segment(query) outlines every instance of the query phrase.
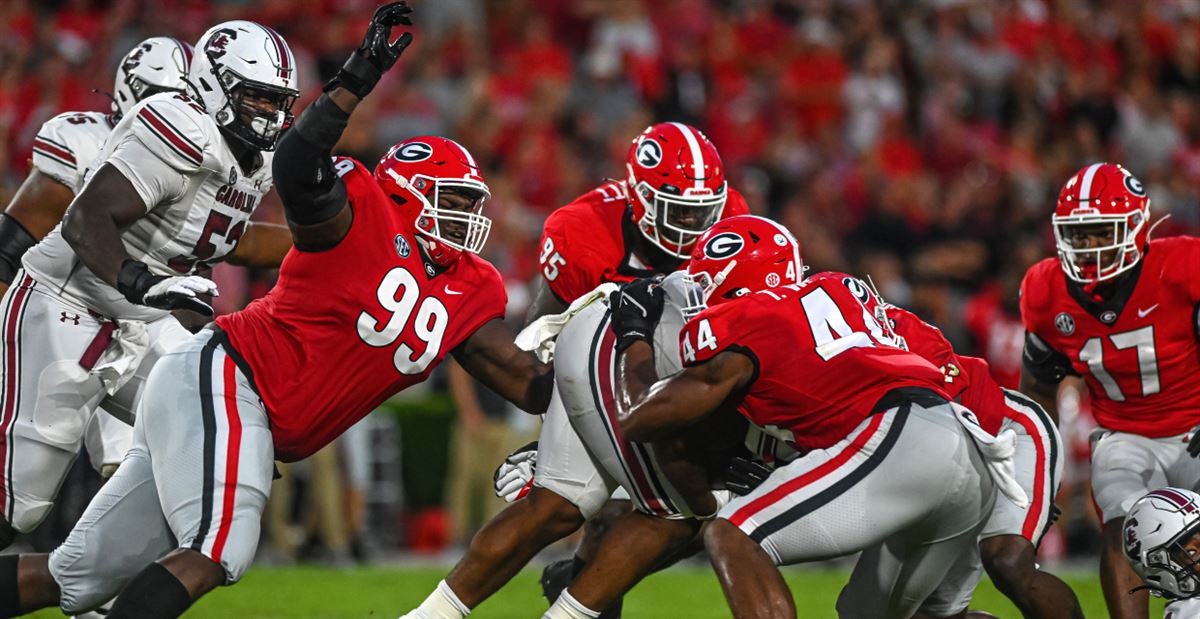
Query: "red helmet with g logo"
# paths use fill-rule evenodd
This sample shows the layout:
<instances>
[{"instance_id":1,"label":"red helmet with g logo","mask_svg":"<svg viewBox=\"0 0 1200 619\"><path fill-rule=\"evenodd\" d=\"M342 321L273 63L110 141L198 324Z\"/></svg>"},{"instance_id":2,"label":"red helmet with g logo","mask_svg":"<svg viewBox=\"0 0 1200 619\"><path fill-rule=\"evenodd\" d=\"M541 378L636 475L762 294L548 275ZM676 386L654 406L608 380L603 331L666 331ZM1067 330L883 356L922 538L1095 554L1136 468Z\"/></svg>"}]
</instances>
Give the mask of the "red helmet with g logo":
<instances>
[{"instance_id":1,"label":"red helmet with g logo","mask_svg":"<svg viewBox=\"0 0 1200 619\"><path fill-rule=\"evenodd\" d=\"M668 254L685 259L697 238L720 218L726 202L727 185L723 166L716 148L699 130L682 123L668 122L650 126L634 139L627 158L628 187L631 194L634 220L645 237Z\"/></svg>"},{"instance_id":2,"label":"red helmet with g logo","mask_svg":"<svg viewBox=\"0 0 1200 619\"><path fill-rule=\"evenodd\" d=\"M801 259L799 243L787 229L773 220L751 215L741 215L721 220L715 224L695 242L687 268L688 273L703 288L705 305L714 305L765 289L797 283L803 278L804 265Z\"/></svg>"},{"instance_id":3,"label":"red helmet with g logo","mask_svg":"<svg viewBox=\"0 0 1200 619\"><path fill-rule=\"evenodd\" d=\"M1083 168L1067 181L1060 193L1052 220L1058 252L1063 270L1070 279L1079 283L1092 284L1111 279L1135 267L1141 258L1149 238L1149 199L1141 182L1119 164L1097 163Z\"/></svg>"},{"instance_id":4,"label":"red helmet with g logo","mask_svg":"<svg viewBox=\"0 0 1200 619\"><path fill-rule=\"evenodd\" d=\"M415 199L421 206L416 222L418 240L432 262L445 268L454 263L463 252L479 253L486 242L490 229L491 220L481 214L483 204L490 196L490 191L473 157L463 146L452 140L436 136L419 136L397 143L382 158L374 171L374 176L384 192L401 205Z\"/></svg>"}]
</instances>

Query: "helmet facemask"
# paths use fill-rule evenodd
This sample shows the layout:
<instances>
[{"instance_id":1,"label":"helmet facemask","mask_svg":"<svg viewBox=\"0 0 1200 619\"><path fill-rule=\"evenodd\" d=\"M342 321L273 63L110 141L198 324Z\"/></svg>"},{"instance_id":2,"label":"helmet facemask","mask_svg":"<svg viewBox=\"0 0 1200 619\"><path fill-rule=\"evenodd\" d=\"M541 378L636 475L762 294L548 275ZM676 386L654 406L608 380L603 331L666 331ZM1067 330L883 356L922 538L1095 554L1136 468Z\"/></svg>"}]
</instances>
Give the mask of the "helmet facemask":
<instances>
[{"instance_id":1,"label":"helmet facemask","mask_svg":"<svg viewBox=\"0 0 1200 619\"><path fill-rule=\"evenodd\" d=\"M1200 594L1200 576L1197 572L1200 561L1200 520L1186 528L1178 535L1166 544L1147 550L1141 561L1145 580L1152 592L1164 597L1173 598L1188 598Z\"/></svg>"},{"instance_id":2,"label":"helmet facemask","mask_svg":"<svg viewBox=\"0 0 1200 619\"><path fill-rule=\"evenodd\" d=\"M1053 217L1053 225L1059 257L1064 271L1070 280L1083 284L1095 284L1112 279L1134 268L1141 259L1142 251L1139 242L1142 230L1147 226L1148 213L1140 210L1128 214L1112 215L1087 214ZM1100 239L1098 244L1089 243L1092 238Z\"/></svg>"},{"instance_id":3,"label":"helmet facemask","mask_svg":"<svg viewBox=\"0 0 1200 619\"><path fill-rule=\"evenodd\" d=\"M291 109L298 94L291 90L248 81L227 68L221 73L218 83L224 92L227 102L226 107L216 112L217 123L258 150L273 151L283 131L291 125L292 120Z\"/></svg>"},{"instance_id":4,"label":"helmet facemask","mask_svg":"<svg viewBox=\"0 0 1200 619\"><path fill-rule=\"evenodd\" d=\"M652 188L646 181L635 182L631 174L630 182L634 187L634 192L645 210L643 217L637 222L645 237L668 254L680 258L687 258L697 238L721 218L726 199L726 182L716 191L707 188L683 190L682 195L677 188L667 184L661 189Z\"/></svg>"},{"instance_id":5,"label":"helmet facemask","mask_svg":"<svg viewBox=\"0 0 1200 619\"><path fill-rule=\"evenodd\" d=\"M423 243L431 260L443 267L448 266L463 252L480 253L485 245L490 232L491 220L482 214L483 205L490 196L490 191L483 182L466 179L434 178L421 173L407 180L389 168L388 172L401 187L407 187L420 200L422 207L416 222L417 229L424 238Z\"/></svg>"}]
</instances>

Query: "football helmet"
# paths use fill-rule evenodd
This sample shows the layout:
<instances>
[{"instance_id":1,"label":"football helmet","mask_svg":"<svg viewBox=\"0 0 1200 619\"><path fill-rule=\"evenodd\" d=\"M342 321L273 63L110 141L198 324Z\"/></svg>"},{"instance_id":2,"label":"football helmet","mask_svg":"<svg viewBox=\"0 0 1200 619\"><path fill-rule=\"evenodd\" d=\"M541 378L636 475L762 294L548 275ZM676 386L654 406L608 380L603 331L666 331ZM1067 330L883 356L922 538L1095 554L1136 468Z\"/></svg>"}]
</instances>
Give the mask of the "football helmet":
<instances>
[{"instance_id":1,"label":"football helmet","mask_svg":"<svg viewBox=\"0 0 1200 619\"><path fill-rule=\"evenodd\" d=\"M1071 280L1084 284L1094 284L1112 279L1136 266L1143 255L1149 236L1149 213L1150 201L1141 182L1123 167L1109 163L1096 163L1081 169L1064 186L1060 193L1052 220L1058 254L1064 271Z\"/></svg>"},{"instance_id":2,"label":"football helmet","mask_svg":"<svg viewBox=\"0 0 1200 619\"><path fill-rule=\"evenodd\" d=\"M704 134L692 127L682 123L668 122L650 126L633 140L627 159L627 179L634 219L643 235L652 243L668 254L680 258L686 258L697 238L721 217L726 202L727 186L723 165L716 149Z\"/></svg>"},{"instance_id":3,"label":"football helmet","mask_svg":"<svg viewBox=\"0 0 1200 619\"><path fill-rule=\"evenodd\" d=\"M159 92L186 92L187 80L194 50L190 44L168 37L151 37L139 43L125 55L117 69L113 93L112 111L118 117L123 116L139 101Z\"/></svg>"},{"instance_id":4,"label":"football helmet","mask_svg":"<svg viewBox=\"0 0 1200 619\"><path fill-rule=\"evenodd\" d=\"M662 314L654 329L653 342L655 365L658 376L665 377L677 373L683 369L679 340L680 334L685 324L703 308L703 290L687 272L675 271L665 276L660 285L664 292L664 302Z\"/></svg>"},{"instance_id":5,"label":"football helmet","mask_svg":"<svg viewBox=\"0 0 1200 619\"><path fill-rule=\"evenodd\" d=\"M752 215L742 215L718 221L695 242L686 270L703 291L702 308L734 299L759 290L797 283L803 278L804 267L801 259L799 243L787 229L772 220Z\"/></svg>"},{"instance_id":6,"label":"football helmet","mask_svg":"<svg viewBox=\"0 0 1200 619\"><path fill-rule=\"evenodd\" d=\"M418 136L396 144L382 158L374 170L374 176L385 192L396 202L403 205L415 198L421 206L416 221L418 240L429 259L439 266L448 267L460 257L462 252L480 253L490 232L491 220L482 214L483 203L490 197L490 191L475 160L463 146L452 140L436 136ZM458 197L459 204L450 204L456 200L448 193Z\"/></svg>"},{"instance_id":7,"label":"football helmet","mask_svg":"<svg viewBox=\"0 0 1200 619\"><path fill-rule=\"evenodd\" d=\"M287 44L281 36L270 28L248 21L235 20L222 23L211 28L201 37L196 46L197 53L191 65L189 84L195 96L219 125L233 135L259 150L269 151L274 149L282 132L291 122L291 108L298 94L295 60Z\"/></svg>"},{"instance_id":8,"label":"football helmet","mask_svg":"<svg viewBox=\"0 0 1200 619\"><path fill-rule=\"evenodd\" d=\"M1169 487L1152 491L1136 501L1126 516L1123 525L1124 552L1151 592L1158 596L1172 598L1190 598L1200 593L1200 580L1196 571L1200 559L1200 555L1187 546L1200 530L1200 496L1189 490Z\"/></svg>"}]
</instances>

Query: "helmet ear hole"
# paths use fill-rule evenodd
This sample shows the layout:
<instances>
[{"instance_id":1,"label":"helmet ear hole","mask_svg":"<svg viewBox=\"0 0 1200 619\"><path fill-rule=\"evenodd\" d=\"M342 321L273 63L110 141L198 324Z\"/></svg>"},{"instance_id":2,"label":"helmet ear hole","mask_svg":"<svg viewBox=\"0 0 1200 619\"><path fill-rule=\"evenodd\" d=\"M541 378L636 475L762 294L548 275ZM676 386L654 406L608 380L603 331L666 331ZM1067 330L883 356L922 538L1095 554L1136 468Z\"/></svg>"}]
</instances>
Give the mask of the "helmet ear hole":
<instances>
[{"instance_id":1,"label":"helmet ear hole","mask_svg":"<svg viewBox=\"0 0 1200 619\"><path fill-rule=\"evenodd\" d=\"M409 202L404 198L396 194L389 194L390 199L394 202L399 206L404 206Z\"/></svg>"}]
</instances>

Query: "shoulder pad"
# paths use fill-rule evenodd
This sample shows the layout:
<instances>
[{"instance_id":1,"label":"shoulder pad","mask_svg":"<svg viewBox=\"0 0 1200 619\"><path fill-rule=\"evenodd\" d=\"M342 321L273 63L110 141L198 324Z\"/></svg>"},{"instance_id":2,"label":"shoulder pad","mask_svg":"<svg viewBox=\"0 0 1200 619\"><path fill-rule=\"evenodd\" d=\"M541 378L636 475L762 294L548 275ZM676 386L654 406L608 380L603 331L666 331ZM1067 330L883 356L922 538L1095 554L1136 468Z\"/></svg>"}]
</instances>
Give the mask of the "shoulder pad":
<instances>
[{"instance_id":1,"label":"shoulder pad","mask_svg":"<svg viewBox=\"0 0 1200 619\"><path fill-rule=\"evenodd\" d=\"M199 168L203 162L205 150L210 147L212 141L208 129L215 131L215 124L197 103L181 94L173 93L165 93L153 96L138 104L130 113L133 117L130 130L145 146L161 159L179 171L187 173Z\"/></svg>"}]
</instances>

